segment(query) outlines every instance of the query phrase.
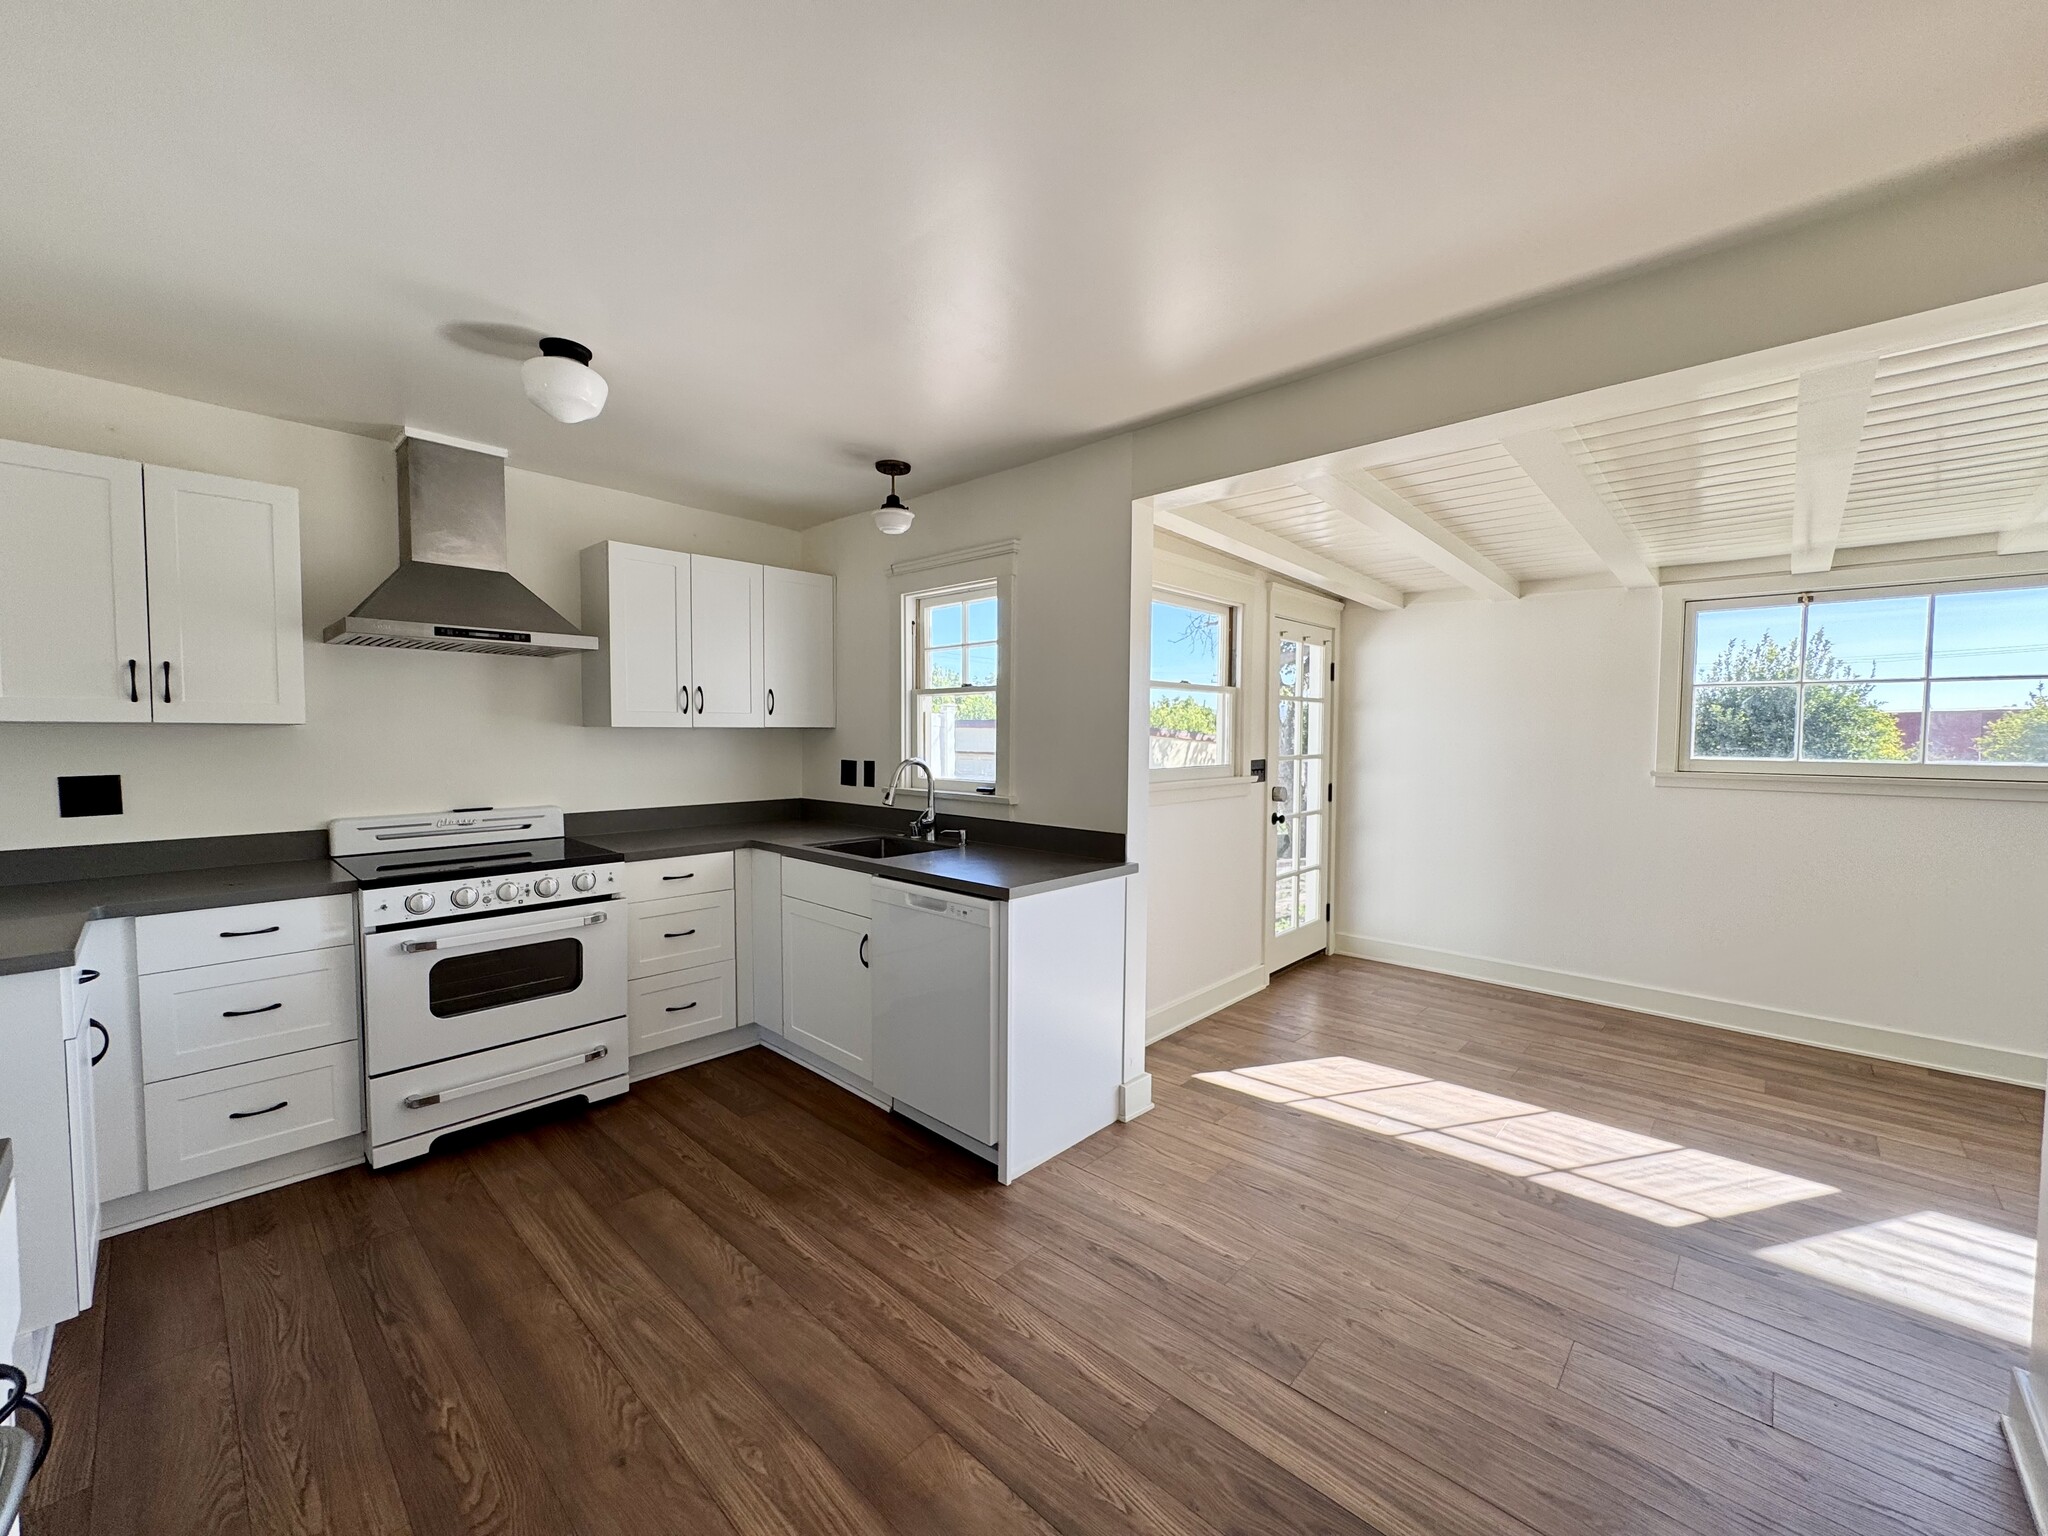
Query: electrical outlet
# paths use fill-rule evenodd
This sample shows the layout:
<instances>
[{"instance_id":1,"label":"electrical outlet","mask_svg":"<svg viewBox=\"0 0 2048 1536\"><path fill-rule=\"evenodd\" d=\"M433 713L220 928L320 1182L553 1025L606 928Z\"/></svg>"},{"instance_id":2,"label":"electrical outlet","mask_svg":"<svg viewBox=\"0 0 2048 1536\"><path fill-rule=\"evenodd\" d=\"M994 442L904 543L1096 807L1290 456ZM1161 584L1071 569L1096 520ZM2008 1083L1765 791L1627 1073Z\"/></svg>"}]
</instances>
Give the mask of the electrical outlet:
<instances>
[{"instance_id":1,"label":"electrical outlet","mask_svg":"<svg viewBox=\"0 0 2048 1536\"><path fill-rule=\"evenodd\" d=\"M863 760L862 767L862 781L863 787L873 788L876 783L876 760Z\"/></svg>"},{"instance_id":2,"label":"electrical outlet","mask_svg":"<svg viewBox=\"0 0 2048 1536\"><path fill-rule=\"evenodd\" d=\"M60 818L106 816L117 816L123 814L122 780L119 774L62 776L57 779L59 812Z\"/></svg>"},{"instance_id":3,"label":"electrical outlet","mask_svg":"<svg viewBox=\"0 0 2048 1536\"><path fill-rule=\"evenodd\" d=\"M852 759L842 759L840 763L840 785L845 786L855 786L857 782L857 762Z\"/></svg>"}]
</instances>

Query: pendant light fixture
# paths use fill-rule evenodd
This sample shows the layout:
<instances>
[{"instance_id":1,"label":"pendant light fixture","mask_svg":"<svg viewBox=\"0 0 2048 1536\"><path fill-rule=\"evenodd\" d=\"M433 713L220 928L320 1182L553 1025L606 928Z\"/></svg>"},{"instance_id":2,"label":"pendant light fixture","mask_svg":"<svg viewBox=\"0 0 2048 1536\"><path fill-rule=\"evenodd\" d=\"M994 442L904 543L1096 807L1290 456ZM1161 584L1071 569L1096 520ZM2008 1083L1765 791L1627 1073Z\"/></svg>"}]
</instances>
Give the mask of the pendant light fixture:
<instances>
[{"instance_id":1,"label":"pendant light fixture","mask_svg":"<svg viewBox=\"0 0 2048 1536\"><path fill-rule=\"evenodd\" d=\"M532 403L559 422L573 424L595 418L604 407L608 394L608 382L589 366L593 356L588 346L560 337L542 337L539 342L539 355L522 363L522 377L526 395Z\"/></svg>"},{"instance_id":2,"label":"pendant light fixture","mask_svg":"<svg viewBox=\"0 0 2048 1536\"><path fill-rule=\"evenodd\" d=\"M876 526L883 535L897 536L907 532L913 523L914 515L897 493L895 483L897 477L909 474L912 465L899 459L882 459L875 462L875 469L890 478L890 489L884 501L873 515Z\"/></svg>"}]
</instances>

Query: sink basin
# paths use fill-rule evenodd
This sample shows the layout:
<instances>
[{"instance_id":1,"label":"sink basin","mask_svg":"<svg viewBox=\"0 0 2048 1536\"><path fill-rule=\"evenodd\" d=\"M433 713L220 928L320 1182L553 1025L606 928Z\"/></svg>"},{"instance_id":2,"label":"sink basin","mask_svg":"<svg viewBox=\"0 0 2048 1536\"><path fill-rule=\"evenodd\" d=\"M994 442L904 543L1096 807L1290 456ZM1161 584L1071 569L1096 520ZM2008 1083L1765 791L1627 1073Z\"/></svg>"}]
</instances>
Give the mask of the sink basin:
<instances>
[{"instance_id":1,"label":"sink basin","mask_svg":"<svg viewBox=\"0 0 2048 1536\"><path fill-rule=\"evenodd\" d=\"M815 845L822 850L875 859L890 859L937 851L947 845L917 839L897 836L874 836L870 837Z\"/></svg>"}]
</instances>

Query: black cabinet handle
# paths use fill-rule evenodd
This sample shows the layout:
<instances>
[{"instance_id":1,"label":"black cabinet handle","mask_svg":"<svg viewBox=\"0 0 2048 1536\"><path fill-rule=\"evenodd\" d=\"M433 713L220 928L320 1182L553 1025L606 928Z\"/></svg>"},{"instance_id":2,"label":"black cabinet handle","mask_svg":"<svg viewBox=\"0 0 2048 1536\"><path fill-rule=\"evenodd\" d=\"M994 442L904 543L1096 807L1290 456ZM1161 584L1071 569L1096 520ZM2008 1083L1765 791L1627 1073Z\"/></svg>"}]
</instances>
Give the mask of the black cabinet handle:
<instances>
[{"instance_id":1,"label":"black cabinet handle","mask_svg":"<svg viewBox=\"0 0 2048 1536\"><path fill-rule=\"evenodd\" d=\"M162 663L163 673L163 702L168 703L172 702L171 685L171 674L172 664L168 659Z\"/></svg>"},{"instance_id":2,"label":"black cabinet handle","mask_svg":"<svg viewBox=\"0 0 2048 1536\"><path fill-rule=\"evenodd\" d=\"M701 716L705 709L704 695L704 691L700 685L695 689L696 695L696 707L697 713Z\"/></svg>"},{"instance_id":3,"label":"black cabinet handle","mask_svg":"<svg viewBox=\"0 0 2048 1536\"><path fill-rule=\"evenodd\" d=\"M138 673L138 661L132 658L127 663L131 703L139 702Z\"/></svg>"},{"instance_id":4,"label":"black cabinet handle","mask_svg":"<svg viewBox=\"0 0 2048 1536\"><path fill-rule=\"evenodd\" d=\"M863 934L860 941L858 952L861 965L865 968L869 967L866 951L870 935Z\"/></svg>"},{"instance_id":5,"label":"black cabinet handle","mask_svg":"<svg viewBox=\"0 0 2048 1536\"><path fill-rule=\"evenodd\" d=\"M264 1014L281 1009L284 1005L279 1001L271 1004L249 1009L223 1011L222 1018L232 1018Z\"/></svg>"},{"instance_id":6,"label":"black cabinet handle","mask_svg":"<svg viewBox=\"0 0 2048 1536\"><path fill-rule=\"evenodd\" d=\"M232 1112L227 1116L231 1120L237 1120L262 1116L282 1109L288 1106L289 1100L284 1100L260 1110Z\"/></svg>"},{"instance_id":7,"label":"black cabinet handle","mask_svg":"<svg viewBox=\"0 0 2048 1536\"><path fill-rule=\"evenodd\" d=\"M219 936L223 938L234 938L264 935L280 931L279 925L272 925L267 927L251 930L229 931L220 931Z\"/></svg>"},{"instance_id":8,"label":"black cabinet handle","mask_svg":"<svg viewBox=\"0 0 2048 1536\"><path fill-rule=\"evenodd\" d=\"M661 877L665 881L673 881L684 880L695 878L694 872L668 875Z\"/></svg>"},{"instance_id":9,"label":"black cabinet handle","mask_svg":"<svg viewBox=\"0 0 2048 1536\"><path fill-rule=\"evenodd\" d=\"M771 717L775 711L775 698L774 691L772 688L767 691L767 712Z\"/></svg>"},{"instance_id":10,"label":"black cabinet handle","mask_svg":"<svg viewBox=\"0 0 2048 1536\"><path fill-rule=\"evenodd\" d=\"M679 932L665 933L663 938L672 939L694 936L698 930L692 929Z\"/></svg>"},{"instance_id":11,"label":"black cabinet handle","mask_svg":"<svg viewBox=\"0 0 2048 1536\"><path fill-rule=\"evenodd\" d=\"M691 1010L698 1006L698 1001L693 1001L682 1005L668 1006L665 1011L669 1013L673 1013Z\"/></svg>"},{"instance_id":12,"label":"black cabinet handle","mask_svg":"<svg viewBox=\"0 0 2048 1536\"><path fill-rule=\"evenodd\" d=\"M681 712L686 715L690 713L691 705L691 691L689 685L684 685L680 691L680 702Z\"/></svg>"},{"instance_id":13,"label":"black cabinet handle","mask_svg":"<svg viewBox=\"0 0 2048 1536\"><path fill-rule=\"evenodd\" d=\"M101 973L98 969L86 968L79 971L76 979L78 983L82 985L91 983L99 979Z\"/></svg>"},{"instance_id":14,"label":"black cabinet handle","mask_svg":"<svg viewBox=\"0 0 2048 1536\"><path fill-rule=\"evenodd\" d=\"M105 1026L97 1019L89 1019L88 1024L90 1029L98 1032L102 1042L98 1049L90 1058L90 1065L97 1065L110 1051L110 1036Z\"/></svg>"}]
</instances>

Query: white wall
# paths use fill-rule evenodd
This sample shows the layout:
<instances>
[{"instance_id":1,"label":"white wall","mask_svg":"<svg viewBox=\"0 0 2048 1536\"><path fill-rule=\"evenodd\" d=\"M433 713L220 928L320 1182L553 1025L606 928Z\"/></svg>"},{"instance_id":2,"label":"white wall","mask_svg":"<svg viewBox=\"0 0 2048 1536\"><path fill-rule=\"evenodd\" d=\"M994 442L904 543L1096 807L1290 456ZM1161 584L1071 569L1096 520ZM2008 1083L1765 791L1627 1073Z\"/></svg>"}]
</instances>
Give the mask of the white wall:
<instances>
[{"instance_id":1,"label":"white wall","mask_svg":"<svg viewBox=\"0 0 2048 1536\"><path fill-rule=\"evenodd\" d=\"M552 803L587 810L800 794L802 733L757 731L626 731L582 727L578 662L324 646L318 634L390 573L398 559L394 459L388 443L0 360L0 437L294 486L300 490L308 723L292 727L0 724L0 848L312 828L336 816L483 803ZM581 612L577 551L605 537L778 564L798 564L799 535L760 524L511 469L507 483L511 571L572 620ZM61 773L122 773L127 813L117 818L58 820L54 779Z\"/></svg>"},{"instance_id":2,"label":"white wall","mask_svg":"<svg viewBox=\"0 0 2048 1536\"><path fill-rule=\"evenodd\" d=\"M811 530L803 536L804 564L837 577L838 629L837 730L809 733L804 792L814 797L876 802L882 791L840 786L839 759L874 759L883 783L901 756L900 599L889 575L890 564L1014 539L1019 542L1012 634L1010 717L1012 808L964 798L946 802L959 813L1122 833L1126 824L1132 552L1129 444L1121 437L922 497L905 485L917 521L904 536L884 537L865 512Z\"/></svg>"},{"instance_id":3,"label":"white wall","mask_svg":"<svg viewBox=\"0 0 2048 1536\"><path fill-rule=\"evenodd\" d=\"M2048 808L2038 803L1652 786L1661 596L1613 591L1536 596L1516 603L1424 602L1391 614L1347 609L1342 696L1347 736L1340 803L1348 801L1337 917L1345 948L1577 995L1971 1071L2040 1081L2047 1008L2039 988L2043 913L2048 911Z\"/></svg>"}]
</instances>

